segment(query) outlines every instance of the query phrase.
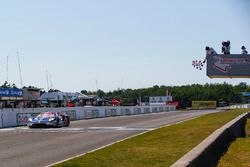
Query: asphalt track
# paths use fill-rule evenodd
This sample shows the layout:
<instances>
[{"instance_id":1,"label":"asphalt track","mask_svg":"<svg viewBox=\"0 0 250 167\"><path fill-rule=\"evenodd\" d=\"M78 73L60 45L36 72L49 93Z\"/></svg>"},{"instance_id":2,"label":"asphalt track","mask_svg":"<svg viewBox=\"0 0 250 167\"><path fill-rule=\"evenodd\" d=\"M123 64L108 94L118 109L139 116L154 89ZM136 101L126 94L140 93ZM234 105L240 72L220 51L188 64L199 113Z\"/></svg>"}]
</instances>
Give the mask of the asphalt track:
<instances>
[{"instance_id":1,"label":"asphalt track","mask_svg":"<svg viewBox=\"0 0 250 167\"><path fill-rule=\"evenodd\" d=\"M98 148L123 139L133 135L154 129L166 125L171 124L196 117L207 113L218 112L215 110L203 110L201 111L177 111L148 114L129 116L112 117L96 119L83 120L71 122L70 127L58 128L32 129L25 127L20 127L0 129L0 167L33 167L46 166L63 160Z\"/></svg>"}]
</instances>

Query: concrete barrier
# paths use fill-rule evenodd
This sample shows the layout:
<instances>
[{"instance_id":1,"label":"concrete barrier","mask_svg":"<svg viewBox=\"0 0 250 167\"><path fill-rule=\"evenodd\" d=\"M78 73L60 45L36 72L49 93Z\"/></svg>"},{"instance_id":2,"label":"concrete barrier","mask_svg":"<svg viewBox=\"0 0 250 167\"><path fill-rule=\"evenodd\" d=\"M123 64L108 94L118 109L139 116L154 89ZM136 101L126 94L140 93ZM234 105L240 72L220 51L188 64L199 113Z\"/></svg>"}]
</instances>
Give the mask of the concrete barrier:
<instances>
[{"instance_id":1,"label":"concrete barrier","mask_svg":"<svg viewBox=\"0 0 250 167\"><path fill-rule=\"evenodd\" d=\"M189 152L182 157L171 166L172 167L212 167L216 166L219 159L228 148L228 147L232 141L234 141L237 137L241 137L246 135L245 130L246 119L250 117L250 113L244 113L226 124L222 127L218 129Z\"/></svg>"},{"instance_id":2,"label":"concrete barrier","mask_svg":"<svg viewBox=\"0 0 250 167\"><path fill-rule=\"evenodd\" d=\"M250 104L239 104L237 105L233 105L229 106L230 109L241 108L250 108Z\"/></svg>"},{"instance_id":3,"label":"concrete barrier","mask_svg":"<svg viewBox=\"0 0 250 167\"><path fill-rule=\"evenodd\" d=\"M93 107L95 106L87 107L73 107L51 108L21 108L9 109L3 108L5 109L0 109L0 128L10 127L15 126L26 125L29 117L33 117L37 115L42 112L50 111L61 112L65 112L69 115L71 120L92 119L97 118L108 117L119 116L130 115L143 114L155 112L160 112L171 111L176 110L175 106L167 105L161 106L163 105L158 105L160 106L117 106L119 107L111 106L107 106Z\"/></svg>"}]
</instances>

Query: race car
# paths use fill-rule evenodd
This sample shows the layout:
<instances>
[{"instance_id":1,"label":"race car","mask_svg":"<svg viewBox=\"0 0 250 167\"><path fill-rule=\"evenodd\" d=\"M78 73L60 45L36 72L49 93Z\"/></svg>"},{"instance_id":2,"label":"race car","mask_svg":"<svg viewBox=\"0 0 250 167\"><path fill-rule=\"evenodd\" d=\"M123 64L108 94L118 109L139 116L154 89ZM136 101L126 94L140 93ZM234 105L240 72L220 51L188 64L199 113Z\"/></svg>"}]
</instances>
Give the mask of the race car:
<instances>
[{"instance_id":1,"label":"race car","mask_svg":"<svg viewBox=\"0 0 250 167\"><path fill-rule=\"evenodd\" d=\"M40 113L40 114L33 118L29 118L27 125L27 126L31 128L38 127L58 127L69 126L70 124L70 120L69 116L65 113L53 112L42 112L44 113Z\"/></svg>"}]
</instances>

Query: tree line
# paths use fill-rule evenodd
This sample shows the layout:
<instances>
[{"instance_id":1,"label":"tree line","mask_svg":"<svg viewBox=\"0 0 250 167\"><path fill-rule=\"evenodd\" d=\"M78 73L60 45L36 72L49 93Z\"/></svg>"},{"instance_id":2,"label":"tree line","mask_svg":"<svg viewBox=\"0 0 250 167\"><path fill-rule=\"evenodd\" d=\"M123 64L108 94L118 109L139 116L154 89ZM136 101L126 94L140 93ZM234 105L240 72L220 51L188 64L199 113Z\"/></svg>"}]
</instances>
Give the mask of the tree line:
<instances>
[{"instance_id":1,"label":"tree line","mask_svg":"<svg viewBox=\"0 0 250 167\"><path fill-rule=\"evenodd\" d=\"M173 98L173 100L179 101L182 108L189 107L191 106L193 100L213 100L217 101L217 104L221 102L228 104L234 104L243 103L245 99L242 95L243 92L250 92L250 86L246 82L242 82L237 85L232 85L225 82L222 84L215 83L213 84L203 84L205 85L197 84L177 86L167 86L161 85L163 86L154 85L153 87L137 89L118 89L113 91L105 92L103 90L93 91L82 90L81 93L88 95L96 95L102 98L109 100L115 99L120 101L124 105L137 105L139 98L141 102L148 102L149 96L165 96L168 91ZM16 88L15 83L11 84L5 81L4 84L0 86L0 88ZM56 92L61 91L56 89L52 89L48 92Z\"/></svg>"},{"instance_id":2,"label":"tree line","mask_svg":"<svg viewBox=\"0 0 250 167\"><path fill-rule=\"evenodd\" d=\"M135 105L138 101L139 97L143 103L144 102L147 101L149 96L165 96L167 91L171 94L174 100L176 100L180 102L182 108L189 107L191 106L193 100L213 100L217 101L217 104L221 102L228 104L244 103L244 100L242 96L242 92L250 92L250 87L246 82L242 82L237 85L232 85L225 82L222 84L217 83L213 84L204 84L206 85L197 84L178 86L163 86L165 85L160 86L156 85L152 87L147 88L135 89L120 89L112 91L106 92L99 90L94 92L90 91L82 90L81 93L89 95L90 94L95 94L100 97L105 98L109 100L114 99L120 100L123 105Z\"/></svg>"}]
</instances>

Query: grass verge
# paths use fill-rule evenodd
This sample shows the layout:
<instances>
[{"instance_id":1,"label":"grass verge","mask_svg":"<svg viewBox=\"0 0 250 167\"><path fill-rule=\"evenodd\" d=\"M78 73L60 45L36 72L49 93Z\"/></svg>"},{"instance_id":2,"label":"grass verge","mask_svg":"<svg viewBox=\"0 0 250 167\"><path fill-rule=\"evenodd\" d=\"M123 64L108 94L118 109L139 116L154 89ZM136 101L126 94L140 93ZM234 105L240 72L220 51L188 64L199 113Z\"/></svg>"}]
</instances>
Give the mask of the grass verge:
<instances>
[{"instance_id":1,"label":"grass verge","mask_svg":"<svg viewBox=\"0 0 250 167\"><path fill-rule=\"evenodd\" d=\"M54 166L59 167L78 167L82 166L87 167L151 167L164 167L169 166L179 159L182 156L189 151L203 140L208 136L214 131L223 125L239 115L247 111L248 110L242 109L237 109L224 112L215 113L206 115L195 119L178 124L166 127L161 128L144 134L115 144L110 146L85 155Z\"/></svg>"},{"instance_id":2,"label":"grass verge","mask_svg":"<svg viewBox=\"0 0 250 167\"><path fill-rule=\"evenodd\" d=\"M228 150L225 155L221 158L218 164L218 167L250 167L250 119L248 119L246 127L246 138L237 138L230 146Z\"/></svg>"}]
</instances>

